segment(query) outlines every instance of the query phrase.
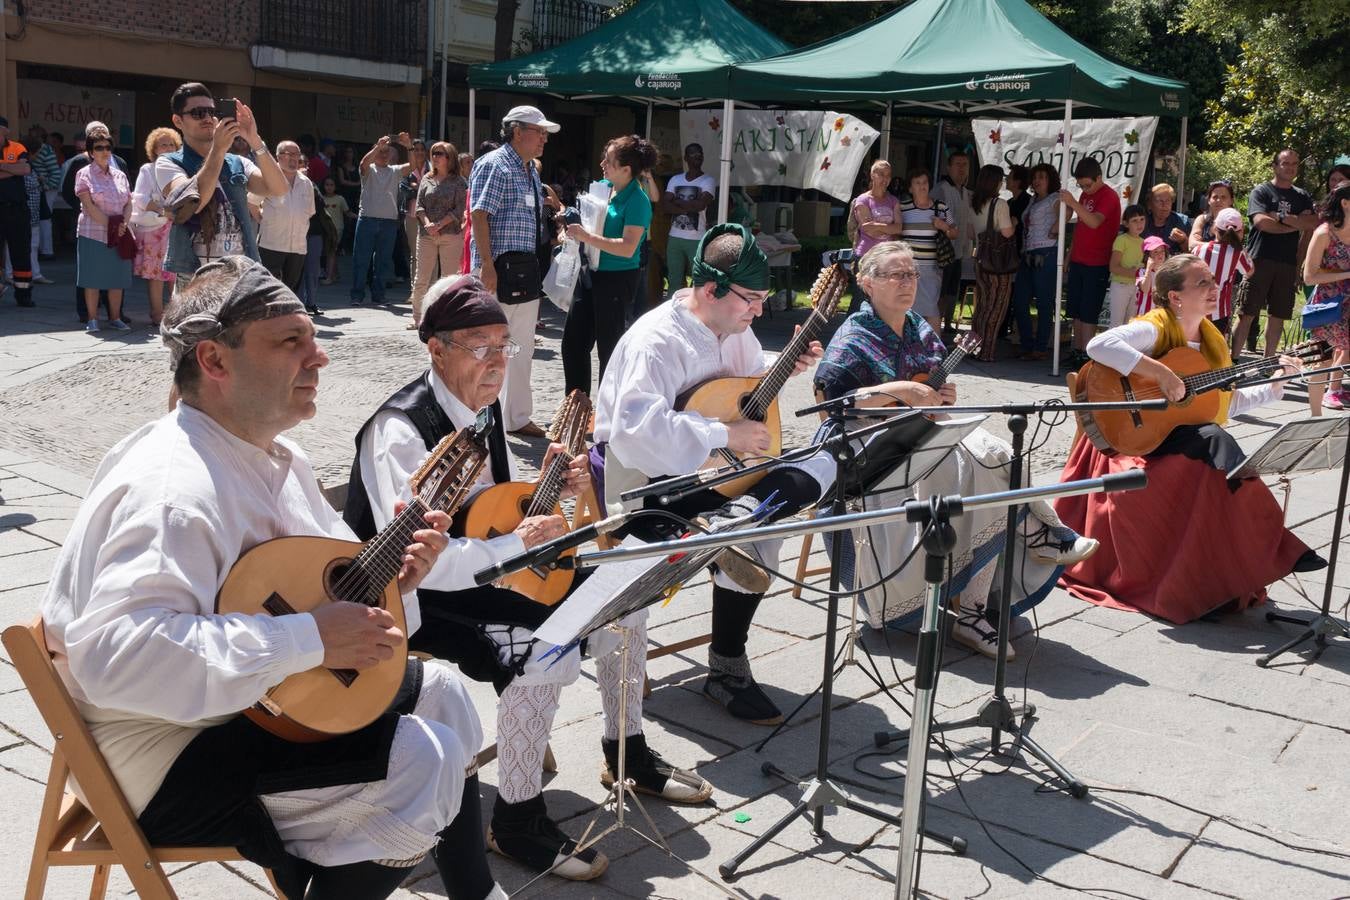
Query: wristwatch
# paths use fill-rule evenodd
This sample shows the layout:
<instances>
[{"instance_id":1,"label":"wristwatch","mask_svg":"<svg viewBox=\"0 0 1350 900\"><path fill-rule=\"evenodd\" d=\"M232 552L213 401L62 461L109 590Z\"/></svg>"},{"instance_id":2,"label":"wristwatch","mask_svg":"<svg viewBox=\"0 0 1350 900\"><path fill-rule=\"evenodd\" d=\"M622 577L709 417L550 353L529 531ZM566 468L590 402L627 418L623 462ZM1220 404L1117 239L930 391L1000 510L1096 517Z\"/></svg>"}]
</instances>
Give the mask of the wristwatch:
<instances>
[{"instance_id":1,"label":"wristwatch","mask_svg":"<svg viewBox=\"0 0 1350 900\"><path fill-rule=\"evenodd\" d=\"M268 147L265 141L261 141L259 147L251 148L253 153L257 154L264 153L269 153Z\"/></svg>"},{"instance_id":2,"label":"wristwatch","mask_svg":"<svg viewBox=\"0 0 1350 900\"><path fill-rule=\"evenodd\" d=\"M1281 225L1285 224L1285 213L1282 211L1278 211L1277 216L1278 221Z\"/></svg>"}]
</instances>

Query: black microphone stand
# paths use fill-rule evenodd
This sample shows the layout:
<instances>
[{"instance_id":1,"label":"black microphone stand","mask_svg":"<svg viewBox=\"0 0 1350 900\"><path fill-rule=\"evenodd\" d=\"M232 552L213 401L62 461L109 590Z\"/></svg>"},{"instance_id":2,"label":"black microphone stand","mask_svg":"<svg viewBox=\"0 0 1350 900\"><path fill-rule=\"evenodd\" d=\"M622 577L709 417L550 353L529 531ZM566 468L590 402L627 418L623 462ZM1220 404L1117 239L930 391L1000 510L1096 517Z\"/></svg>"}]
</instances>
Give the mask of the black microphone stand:
<instances>
[{"instance_id":1,"label":"black microphone stand","mask_svg":"<svg viewBox=\"0 0 1350 900\"><path fill-rule=\"evenodd\" d=\"M974 716L935 725L932 730L941 733L973 727L990 728L992 752L999 752L1004 731L1013 737L1013 748L1022 747L1046 766L1067 785L1070 794L1076 798L1084 798L1089 789L1030 736L1027 723L1035 718L1036 708L1033 704L1013 705L1007 697L1007 656L1011 627L1011 598L1014 558L1013 550L1022 505L1013 503L1007 507L1004 546L1001 556L1002 577L998 602L998 635L994 683L991 695ZM1104 409L1149 409L1166 407L1168 400L1104 403L1052 403L1010 404L973 407L947 407L929 408L935 411L987 411L1006 415L1008 427L1012 435L1012 456L1009 468L1009 491L1015 491L1022 487L1025 433L1029 415L1047 412ZM910 729L891 732L879 731L873 736L876 746L881 748L892 742L908 743Z\"/></svg>"}]
</instances>

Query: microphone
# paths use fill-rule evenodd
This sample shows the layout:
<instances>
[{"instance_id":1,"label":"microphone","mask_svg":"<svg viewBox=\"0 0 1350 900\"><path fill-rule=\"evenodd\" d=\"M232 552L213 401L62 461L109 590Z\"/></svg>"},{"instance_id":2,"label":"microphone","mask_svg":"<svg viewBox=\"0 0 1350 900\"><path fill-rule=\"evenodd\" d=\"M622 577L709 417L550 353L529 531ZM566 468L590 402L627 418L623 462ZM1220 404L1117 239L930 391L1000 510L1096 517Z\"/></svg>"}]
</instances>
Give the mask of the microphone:
<instances>
[{"instance_id":1,"label":"microphone","mask_svg":"<svg viewBox=\"0 0 1350 900\"><path fill-rule=\"evenodd\" d=\"M630 489L620 493L620 499L625 502L643 499L649 496L701 485L726 473L728 467L701 469L684 476L675 476L655 481L641 487Z\"/></svg>"},{"instance_id":2,"label":"microphone","mask_svg":"<svg viewBox=\"0 0 1350 900\"><path fill-rule=\"evenodd\" d=\"M821 402L797 410L796 417L803 417L817 412L841 407L848 408L855 406L858 401L868 399L872 397L881 395L885 392L875 390L858 390L840 396L834 399Z\"/></svg>"},{"instance_id":3,"label":"microphone","mask_svg":"<svg viewBox=\"0 0 1350 900\"><path fill-rule=\"evenodd\" d=\"M1148 483L1146 471L1140 468L1134 468L1115 473L1107 474L1102 477L1103 492L1107 493L1142 489L1146 487Z\"/></svg>"},{"instance_id":4,"label":"microphone","mask_svg":"<svg viewBox=\"0 0 1350 900\"><path fill-rule=\"evenodd\" d=\"M562 553L591 541L599 536L615 531L626 523L631 514L625 512L608 517L543 543L505 560L476 572L474 576L475 583L480 586L492 583L502 577L524 569L540 567L554 563Z\"/></svg>"}]
</instances>

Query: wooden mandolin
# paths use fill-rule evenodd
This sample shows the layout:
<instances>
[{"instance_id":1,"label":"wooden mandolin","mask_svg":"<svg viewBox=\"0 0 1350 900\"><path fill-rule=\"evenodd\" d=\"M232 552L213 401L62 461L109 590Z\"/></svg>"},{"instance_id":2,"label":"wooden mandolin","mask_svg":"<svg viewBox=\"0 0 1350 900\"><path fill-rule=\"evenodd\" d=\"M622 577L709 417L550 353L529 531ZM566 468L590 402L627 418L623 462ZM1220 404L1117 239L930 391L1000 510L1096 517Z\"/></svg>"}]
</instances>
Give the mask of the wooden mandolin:
<instances>
[{"instance_id":1,"label":"wooden mandolin","mask_svg":"<svg viewBox=\"0 0 1350 900\"><path fill-rule=\"evenodd\" d=\"M512 532L526 517L561 514L560 501L570 460L585 450L585 435L590 423L592 404L585 392L575 388L563 401L548 431L550 440L563 444L567 451L555 457L534 483L512 482L495 485L480 492L462 514L462 532L465 537L487 539ZM553 567L542 576L533 569L525 569L499 579L495 585L519 593L539 603L551 606L560 601L571 587L575 574L573 570ZM562 555L576 555L575 548Z\"/></svg>"},{"instance_id":2,"label":"wooden mandolin","mask_svg":"<svg viewBox=\"0 0 1350 900\"><path fill-rule=\"evenodd\" d=\"M216 611L221 614L280 615L307 612L334 601L347 601L386 608L406 634L407 625L397 578L411 534L425 527L424 515L433 509L453 513L468 494L488 456L484 436L491 423L491 412L484 409L474 426L444 438L410 480L414 499L374 538L365 544L333 538L307 536L285 537L262 542L244 554L232 567L217 596ZM318 667L287 677L244 713L263 729L296 743L319 741L362 728L388 710L405 676L407 658L406 643L392 658L360 671Z\"/></svg>"},{"instance_id":3,"label":"wooden mandolin","mask_svg":"<svg viewBox=\"0 0 1350 900\"><path fill-rule=\"evenodd\" d=\"M980 353L982 343L978 335L971 332L962 337L933 372L916 374L912 380L916 382L927 384L933 391L938 391L966 356Z\"/></svg>"},{"instance_id":4,"label":"wooden mandolin","mask_svg":"<svg viewBox=\"0 0 1350 900\"><path fill-rule=\"evenodd\" d=\"M849 283L848 272L839 262L822 269L811 290L812 313L765 373L759 376L714 378L697 385L677 398L677 409L694 412L725 423L746 419L763 422L770 432L770 448L764 455L738 454L726 448L715 451L700 469L713 468L729 465L741 466L743 459L760 460L781 453L782 442L778 395L793 372L798 358L819 335L836 310ZM761 471L712 487L726 497L741 496L767 472Z\"/></svg>"},{"instance_id":5,"label":"wooden mandolin","mask_svg":"<svg viewBox=\"0 0 1350 900\"><path fill-rule=\"evenodd\" d=\"M1187 424L1200 425L1214 422L1220 407L1219 391L1241 387L1241 379L1259 377L1281 366L1278 357L1253 360L1220 369L1212 369L1201 352L1189 347L1177 347L1158 359L1180 377L1187 390L1184 399L1161 410L1108 410L1075 412L1084 433L1101 452L1108 455L1144 455L1156 449L1176 427ZM1077 402L1103 402L1157 399L1163 395L1155 382L1136 373L1127 376L1103 364L1089 361L1077 372L1073 400ZM1304 361L1320 359L1328 352L1327 344L1310 340L1284 353Z\"/></svg>"}]
</instances>

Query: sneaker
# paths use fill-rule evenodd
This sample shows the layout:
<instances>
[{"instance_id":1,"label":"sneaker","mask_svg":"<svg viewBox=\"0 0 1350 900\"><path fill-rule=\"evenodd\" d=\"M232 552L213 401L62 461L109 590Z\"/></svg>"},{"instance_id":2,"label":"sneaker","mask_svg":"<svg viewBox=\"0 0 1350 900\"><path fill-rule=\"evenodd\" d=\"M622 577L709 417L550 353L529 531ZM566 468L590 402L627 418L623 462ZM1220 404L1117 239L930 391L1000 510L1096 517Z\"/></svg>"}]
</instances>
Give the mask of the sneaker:
<instances>
[{"instance_id":1,"label":"sneaker","mask_svg":"<svg viewBox=\"0 0 1350 900\"><path fill-rule=\"evenodd\" d=\"M1332 391L1325 394L1322 401L1322 405L1326 408L1337 410L1344 410L1347 397L1343 391Z\"/></svg>"},{"instance_id":2,"label":"sneaker","mask_svg":"<svg viewBox=\"0 0 1350 900\"><path fill-rule=\"evenodd\" d=\"M101 329L97 319L89 319L85 325L85 331L88 333L98 333Z\"/></svg>"},{"instance_id":3,"label":"sneaker","mask_svg":"<svg viewBox=\"0 0 1350 900\"><path fill-rule=\"evenodd\" d=\"M307 313L312 317L319 317L323 315L323 310L315 304L307 304L306 309Z\"/></svg>"},{"instance_id":4,"label":"sneaker","mask_svg":"<svg viewBox=\"0 0 1350 900\"><path fill-rule=\"evenodd\" d=\"M709 651L709 673L702 688L703 695L723 707L735 718L757 725L777 725L783 721L782 713L753 678L747 657L743 654L737 658L724 657Z\"/></svg>"},{"instance_id":5,"label":"sneaker","mask_svg":"<svg viewBox=\"0 0 1350 900\"><path fill-rule=\"evenodd\" d=\"M644 735L640 734L626 738L625 778L633 782L634 789L639 793L655 796L673 802L688 804L702 803L711 796L713 789L710 783L693 772L676 768L647 746ZM618 773L618 740L603 739L602 744L604 759L600 780L605 789L612 789Z\"/></svg>"},{"instance_id":6,"label":"sneaker","mask_svg":"<svg viewBox=\"0 0 1350 900\"><path fill-rule=\"evenodd\" d=\"M588 881L598 877L607 869L608 859L592 847L578 853L576 842L563 833L549 816L542 795L514 804L505 803L498 795L486 839L489 848L507 858L517 861L537 872L549 871L569 880Z\"/></svg>"},{"instance_id":7,"label":"sneaker","mask_svg":"<svg viewBox=\"0 0 1350 900\"><path fill-rule=\"evenodd\" d=\"M1026 547L1032 558L1038 562L1060 566L1070 566L1091 557L1099 547L1099 541L1078 534L1071 529L1064 526L1053 527L1049 525L1044 525L1028 537Z\"/></svg>"},{"instance_id":8,"label":"sneaker","mask_svg":"<svg viewBox=\"0 0 1350 900\"><path fill-rule=\"evenodd\" d=\"M38 275L31 279L32 283L37 284L49 285L55 283L53 280L43 275Z\"/></svg>"},{"instance_id":9,"label":"sneaker","mask_svg":"<svg viewBox=\"0 0 1350 900\"><path fill-rule=\"evenodd\" d=\"M130 325L122 319L115 319L110 322L110 326L115 330L125 332L132 330Z\"/></svg>"},{"instance_id":10,"label":"sneaker","mask_svg":"<svg viewBox=\"0 0 1350 900\"><path fill-rule=\"evenodd\" d=\"M986 619L983 605L979 605L972 612L958 614L952 629L953 640L974 650L989 658L993 659L997 657L998 643L998 630ZM1007 649L1007 660L1012 662L1017 656L1010 642Z\"/></svg>"}]
</instances>

